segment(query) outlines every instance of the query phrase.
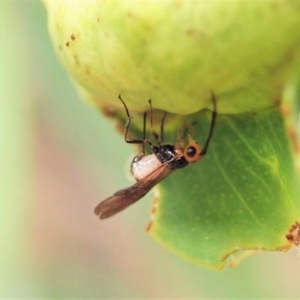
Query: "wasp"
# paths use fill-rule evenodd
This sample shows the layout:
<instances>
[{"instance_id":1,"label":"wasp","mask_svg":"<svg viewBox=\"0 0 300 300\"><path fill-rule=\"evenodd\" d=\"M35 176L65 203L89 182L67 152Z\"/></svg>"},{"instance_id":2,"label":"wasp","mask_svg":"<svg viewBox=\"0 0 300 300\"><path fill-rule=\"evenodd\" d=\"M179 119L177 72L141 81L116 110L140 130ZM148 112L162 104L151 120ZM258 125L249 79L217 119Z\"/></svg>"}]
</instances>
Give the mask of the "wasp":
<instances>
[{"instance_id":1,"label":"wasp","mask_svg":"<svg viewBox=\"0 0 300 300\"><path fill-rule=\"evenodd\" d=\"M211 92L213 105L210 127L206 141L202 149L195 139L194 141L190 136L188 145L184 147L179 143L177 139L175 144L166 144L163 142L164 124L166 116L166 111L164 114L161 122L160 133L160 137L153 128L153 114L152 103L149 99L150 113L150 122L152 134L158 144L155 144L145 138L146 128L146 121L147 113L144 111L143 120L143 139L128 139L128 133L132 118L125 103L119 94L119 98L123 105L127 116L125 127L124 139L126 143L135 144L141 144L143 148L143 152L135 156L131 164L131 173L137 182L132 186L119 190L109 197L98 204L95 208L94 212L101 219L105 219L110 217L130 206L143 197L157 184L176 170L186 167L190 163L198 162L207 152L210 141L212 137L216 121L217 113L216 100L214 94ZM151 147L152 154L145 154L145 144Z\"/></svg>"}]
</instances>

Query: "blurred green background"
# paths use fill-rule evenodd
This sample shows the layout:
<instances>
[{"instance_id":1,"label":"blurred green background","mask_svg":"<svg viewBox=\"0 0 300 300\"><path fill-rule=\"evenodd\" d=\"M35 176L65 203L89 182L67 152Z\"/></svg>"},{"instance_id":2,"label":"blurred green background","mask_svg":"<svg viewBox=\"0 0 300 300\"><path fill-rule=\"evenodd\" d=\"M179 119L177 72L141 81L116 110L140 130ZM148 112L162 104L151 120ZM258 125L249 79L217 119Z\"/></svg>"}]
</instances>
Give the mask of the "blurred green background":
<instances>
[{"instance_id":1,"label":"blurred green background","mask_svg":"<svg viewBox=\"0 0 300 300\"><path fill-rule=\"evenodd\" d=\"M114 125L79 98L66 72L56 58L47 31L47 17L42 2L35 0L0 0L0 203L0 298L96 298L101 299L124 298L161 298L234 299L299 298L300 258L296 248L286 253L262 252L249 257L235 268L218 273L207 270L176 257L151 239L144 230L149 218L152 194L122 213L109 220L99 221L93 213L94 205L120 188L132 184L126 179L125 170L129 168L128 160L133 150L114 129Z\"/></svg>"}]
</instances>

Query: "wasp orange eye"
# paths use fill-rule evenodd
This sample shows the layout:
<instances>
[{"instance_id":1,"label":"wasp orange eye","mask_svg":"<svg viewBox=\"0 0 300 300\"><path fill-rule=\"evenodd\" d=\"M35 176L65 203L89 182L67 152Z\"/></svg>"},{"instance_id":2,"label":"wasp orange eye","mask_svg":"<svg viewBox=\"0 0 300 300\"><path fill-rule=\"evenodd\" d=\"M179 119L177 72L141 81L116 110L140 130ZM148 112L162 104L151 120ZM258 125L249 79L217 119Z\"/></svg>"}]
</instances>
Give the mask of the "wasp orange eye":
<instances>
[{"instance_id":1,"label":"wasp orange eye","mask_svg":"<svg viewBox=\"0 0 300 300\"><path fill-rule=\"evenodd\" d=\"M196 142L194 141L190 143L188 147L185 148L184 153L183 155L185 159L189 162L196 162L200 159L200 155L201 151L199 144Z\"/></svg>"}]
</instances>

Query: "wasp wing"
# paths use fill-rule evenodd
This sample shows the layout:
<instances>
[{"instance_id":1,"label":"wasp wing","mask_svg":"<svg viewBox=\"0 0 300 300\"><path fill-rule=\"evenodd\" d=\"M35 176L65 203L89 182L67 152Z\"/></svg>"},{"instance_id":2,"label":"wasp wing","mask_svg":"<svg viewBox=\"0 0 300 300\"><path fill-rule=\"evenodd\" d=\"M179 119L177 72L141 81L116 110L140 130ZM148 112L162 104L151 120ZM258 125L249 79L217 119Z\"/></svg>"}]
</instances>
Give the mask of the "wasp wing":
<instances>
[{"instance_id":1,"label":"wasp wing","mask_svg":"<svg viewBox=\"0 0 300 300\"><path fill-rule=\"evenodd\" d=\"M110 217L123 210L134 203L140 199L145 195L158 183L163 179L172 173L174 170L169 167L167 163L165 163L144 178L140 180L136 183L130 187L122 189L118 191L110 197L106 199L101 202L96 206L94 211L96 215L98 215L100 219L104 219Z\"/></svg>"}]
</instances>

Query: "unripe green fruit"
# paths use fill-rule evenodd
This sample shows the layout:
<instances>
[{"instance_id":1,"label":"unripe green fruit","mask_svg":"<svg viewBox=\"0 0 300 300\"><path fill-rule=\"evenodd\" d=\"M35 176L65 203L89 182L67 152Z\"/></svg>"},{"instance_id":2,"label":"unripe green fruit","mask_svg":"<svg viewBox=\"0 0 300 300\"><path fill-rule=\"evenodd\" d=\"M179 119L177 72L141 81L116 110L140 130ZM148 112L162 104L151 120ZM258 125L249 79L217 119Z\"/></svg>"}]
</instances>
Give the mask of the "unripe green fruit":
<instances>
[{"instance_id":1,"label":"unripe green fruit","mask_svg":"<svg viewBox=\"0 0 300 300\"><path fill-rule=\"evenodd\" d=\"M46 2L49 15L49 27L55 48L62 62L78 85L85 98L97 105L104 106L109 105L120 106L117 97L120 93L131 109L141 111L148 109L147 100L151 97L155 108L178 114L189 114L205 107L211 107L210 96L212 90L218 98L218 113L239 113L249 111L257 111L277 104L287 81L294 76L297 70L299 59L300 23L300 2L276 0L234 1L149 1L131 0L127 1L75 0L70 1L50 0Z\"/></svg>"}]
</instances>

